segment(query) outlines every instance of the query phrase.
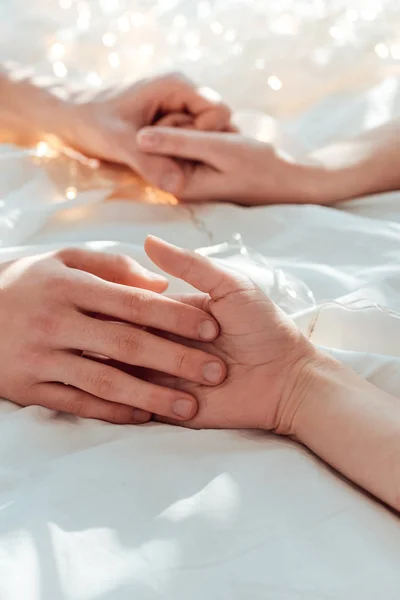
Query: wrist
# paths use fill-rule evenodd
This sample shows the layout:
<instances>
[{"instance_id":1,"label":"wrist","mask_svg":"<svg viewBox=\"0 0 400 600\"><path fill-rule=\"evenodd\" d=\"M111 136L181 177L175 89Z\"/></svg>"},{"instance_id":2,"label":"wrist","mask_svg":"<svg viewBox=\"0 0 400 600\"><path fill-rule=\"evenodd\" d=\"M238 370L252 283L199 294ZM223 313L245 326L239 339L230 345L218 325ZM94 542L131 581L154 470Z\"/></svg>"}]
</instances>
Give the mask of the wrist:
<instances>
[{"instance_id":1,"label":"wrist","mask_svg":"<svg viewBox=\"0 0 400 600\"><path fill-rule=\"evenodd\" d=\"M51 136L57 137L58 131L62 125L70 109L70 103L57 94L52 88L36 85L28 79L20 77L16 74L10 75L0 71L0 88L2 100L0 112L0 125L5 138L17 143L26 144L32 144L41 139L45 139Z\"/></svg>"},{"instance_id":2,"label":"wrist","mask_svg":"<svg viewBox=\"0 0 400 600\"><path fill-rule=\"evenodd\" d=\"M297 441L308 447L315 434L315 430L319 423L325 428L325 416L340 411L343 403L347 397L369 393L372 387L370 383L331 357L318 350L318 358L304 375L297 383L297 388L294 388L293 394L300 395L300 400L297 404L298 408L292 418L290 436Z\"/></svg>"}]
</instances>

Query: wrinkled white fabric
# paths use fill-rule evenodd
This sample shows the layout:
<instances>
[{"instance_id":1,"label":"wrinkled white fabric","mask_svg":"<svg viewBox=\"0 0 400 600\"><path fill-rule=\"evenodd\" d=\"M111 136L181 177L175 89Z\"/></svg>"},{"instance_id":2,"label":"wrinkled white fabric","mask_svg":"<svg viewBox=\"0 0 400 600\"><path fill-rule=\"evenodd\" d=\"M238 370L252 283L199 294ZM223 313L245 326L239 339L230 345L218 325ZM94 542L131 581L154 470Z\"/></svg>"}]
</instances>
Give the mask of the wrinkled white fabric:
<instances>
[{"instance_id":1,"label":"wrinkled white fabric","mask_svg":"<svg viewBox=\"0 0 400 600\"><path fill-rule=\"evenodd\" d=\"M398 600L400 585L400 523L394 514L343 479L301 447L266 433L236 431L188 431L160 425L125 427L61 416L39 407L21 409L6 401L0 403L0 600L204 600L377 600ZM11 160L0 174L0 181L15 191L4 195L0 218L2 244L1 261L70 244L85 245L129 254L149 265L140 246L149 232L186 246L196 247L227 240L238 230L246 243L308 283L319 303L340 298L348 307L363 306L358 313L330 303L319 312L312 339L382 388L400 395L400 320L391 312L381 312L375 304L400 312L400 192L352 202L341 209L304 206L277 206L248 209L227 205L197 207L195 223L187 207L153 206L122 202L103 203L100 191L78 196L74 208L55 203L56 193L40 168L33 168L23 159ZM289 149L315 144L334 130L344 133L373 96L370 91L347 99L347 111L336 98L286 126L282 134ZM313 317L306 314L297 316L298 324L307 332ZM393 102L388 117L399 112ZM182 287L173 281L171 290Z\"/></svg>"}]
</instances>

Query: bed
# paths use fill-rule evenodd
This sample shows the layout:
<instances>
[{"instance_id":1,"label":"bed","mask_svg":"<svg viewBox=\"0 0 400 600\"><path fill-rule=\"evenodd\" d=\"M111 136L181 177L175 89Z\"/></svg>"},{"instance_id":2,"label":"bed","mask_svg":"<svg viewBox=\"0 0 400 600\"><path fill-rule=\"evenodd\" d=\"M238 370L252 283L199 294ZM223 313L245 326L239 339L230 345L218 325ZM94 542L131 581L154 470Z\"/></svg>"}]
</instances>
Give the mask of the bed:
<instances>
[{"instance_id":1,"label":"bed","mask_svg":"<svg viewBox=\"0 0 400 600\"><path fill-rule=\"evenodd\" d=\"M289 441L259 432L239 431L193 431L153 424L134 428L72 418L38 407L23 408L2 400L0 406L0 600L259 600L397 600L400 596L400 524L398 516L339 476L309 452ZM91 86L113 68L109 63L103 74L90 68L94 50L110 52L102 36L136 27L143 37L135 41L147 62L134 72L138 77L152 70L162 49L163 27L179 37L170 37L163 67L191 69L213 86L212 64L220 57L220 87L238 112L237 118L247 133L276 142L290 154L301 153L340 134L348 135L400 115L398 67L399 49L394 33L400 17L394 3L288 2L278 8L263 2L179 2L79 2L80 8L72 0L24 2L4 1L1 8L2 51L13 61L23 61L30 42L32 68L45 75L61 62L73 80L87 76ZM318 308L295 316L298 323L319 344L379 386L399 396L400 382L400 192L374 196L331 208L311 206L273 206L248 209L227 204L190 207L139 202L114 195L110 202L108 186L65 195L65 186L71 187L71 165L61 162L61 178L14 147L0 146L0 261L71 244L130 254L149 265L141 247L148 232L195 249L228 240L239 231L247 244L306 283L315 295ZM79 72L73 65L78 47L86 48L85 63ZM125 40L119 54L123 76L129 44ZM214 37L198 37L202 18ZM280 59L272 72L270 50ZM271 27L266 35L260 14ZM23 49L21 31L28 34ZM246 85L237 85L238 75Z\"/></svg>"}]
</instances>

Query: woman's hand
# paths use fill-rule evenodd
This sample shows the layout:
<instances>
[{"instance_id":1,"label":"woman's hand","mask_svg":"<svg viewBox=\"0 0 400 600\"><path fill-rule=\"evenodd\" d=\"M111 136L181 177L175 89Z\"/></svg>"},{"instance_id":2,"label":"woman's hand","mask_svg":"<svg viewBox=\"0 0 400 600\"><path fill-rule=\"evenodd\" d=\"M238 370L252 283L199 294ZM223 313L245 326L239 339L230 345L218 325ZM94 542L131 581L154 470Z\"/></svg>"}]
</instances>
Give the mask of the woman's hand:
<instances>
[{"instance_id":1,"label":"woman's hand","mask_svg":"<svg viewBox=\"0 0 400 600\"><path fill-rule=\"evenodd\" d=\"M249 205L281 203L323 203L327 181L322 170L314 166L296 164L275 151L273 147L236 134L204 132L176 129L161 127L163 128L147 128L140 131L137 138L139 149L151 156L164 156L178 159L185 174L184 184L179 194L179 198L186 201L226 201Z\"/></svg>"},{"instance_id":2,"label":"woman's hand","mask_svg":"<svg viewBox=\"0 0 400 600\"><path fill-rule=\"evenodd\" d=\"M226 381L214 388L157 375L153 376L154 380L165 385L175 385L176 389L192 393L199 400L199 410L196 416L183 424L196 428L258 428L292 435L292 420L307 393L309 373L317 358L318 352L300 332L292 321L248 278L225 270L217 264L192 252L185 251L150 236L146 243L146 252L153 262L166 272L187 282L204 293L180 300L209 312L220 324L220 336L206 346L228 365ZM206 345L195 343L195 347L205 349Z\"/></svg>"},{"instance_id":3,"label":"woman's hand","mask_svg":"<svg viewBox=\"0 0 400 600\"><path fill-rule=\"evenodd\" d=\"M183 186L183 174L179 164L169 158L146 155L139 150L136 138L137 132L142 128L156 123L177 127L188 127L206 131L231 131L231 112L223 103L209 99L191 82L182 76L173 74L139 82L123 90L116 89L102 93L86 102L70 104L62 108L59 115L55 114L49 128L66 144L88 156L129 166L152 184L170 193L180 194Z\"/></svg>"},{"instance_id":4,"label":"woman's hand","mask_svg":"<svg viewBox=\"0 0 400 600\"><path fill-rule=\"evenodd\" d=\"M100 356L128 364L152 369L211 386L219 383L225 378L225 366L222 360L205 350L192 349L154 335L145 330L146 326L194 339L214 340L220 330L213 317L197 308L181 304L158 294L168 286L165 278L150 273L128 257L68 248L59 252L25 258L0 266L0 357L2 368L0 383L0 395L23 406L39 405L85 417L97 418L118 423L146 422L154 412L165 417L187 420L197 413L197 402L190 393L159 386L139 380L95 359Z\"/></svg>"}]
</instances>

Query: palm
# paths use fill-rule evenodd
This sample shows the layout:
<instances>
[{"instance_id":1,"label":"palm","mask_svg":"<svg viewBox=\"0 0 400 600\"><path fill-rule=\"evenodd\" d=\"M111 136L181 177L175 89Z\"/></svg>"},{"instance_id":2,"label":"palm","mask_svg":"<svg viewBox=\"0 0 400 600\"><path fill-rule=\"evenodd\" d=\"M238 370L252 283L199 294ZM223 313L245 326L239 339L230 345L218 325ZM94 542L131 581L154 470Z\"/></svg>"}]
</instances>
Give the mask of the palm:
<instances>
[{"instance_id":1,"label":"palm","mask_svg":"<svg viewBox=\"0 0 400 600\"><path fill-rule=\"evenodd\" d=\"M251 280L225 272L205 259L191 255L180 276L197 287L208 288L212 298L208 303L208 309L220 324L221 334L212 344L201 344L197 347L206 347L226 361L228 368L228 376L224 383L215 388L174 380L173 386L194 393L199 401L200 408L198 414L189 424L194 427L260 427L271 429L275 427L280 404L293 366L308 351L308 343L289 318L276 307ZM153 249L148 253L152 259L170 273L172 264L176 264L176 256L170 262L163 247L162 261L158 260ZM209 296L201 295L189 300L203 306ZM209 283L203 280L208 276ZM172 274L177 275L176 268Z\"/></svg>"}]
</instances>

